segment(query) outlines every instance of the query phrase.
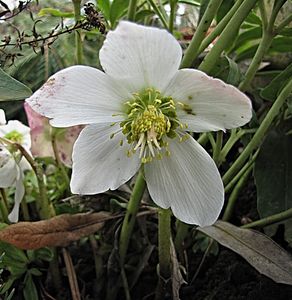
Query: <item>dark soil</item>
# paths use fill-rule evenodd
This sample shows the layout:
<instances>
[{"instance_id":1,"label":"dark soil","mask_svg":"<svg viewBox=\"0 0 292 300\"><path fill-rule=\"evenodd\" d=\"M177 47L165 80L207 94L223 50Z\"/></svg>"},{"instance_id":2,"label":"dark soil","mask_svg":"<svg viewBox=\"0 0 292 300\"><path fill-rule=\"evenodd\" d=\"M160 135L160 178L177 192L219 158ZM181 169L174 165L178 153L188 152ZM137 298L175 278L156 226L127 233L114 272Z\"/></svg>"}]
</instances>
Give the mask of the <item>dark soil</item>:
<instances>
[{"instance_id":1,"label":"dark soil","mask_svg":"<svg viewBox=\"0 0 292 300\"><path fill-rule=\"evenodd\" d=\"M284 284L278 284L266 277L260 274L243 259L238 255L233 252L226 249L222 248L219 255L214 263L209 265L208 269L203 271L192 286L184 287L181 290L181 300L188 300L194 299L198 300L270 300L287 300L292 299L292 287Z\"/></svg>"}]
</instances>

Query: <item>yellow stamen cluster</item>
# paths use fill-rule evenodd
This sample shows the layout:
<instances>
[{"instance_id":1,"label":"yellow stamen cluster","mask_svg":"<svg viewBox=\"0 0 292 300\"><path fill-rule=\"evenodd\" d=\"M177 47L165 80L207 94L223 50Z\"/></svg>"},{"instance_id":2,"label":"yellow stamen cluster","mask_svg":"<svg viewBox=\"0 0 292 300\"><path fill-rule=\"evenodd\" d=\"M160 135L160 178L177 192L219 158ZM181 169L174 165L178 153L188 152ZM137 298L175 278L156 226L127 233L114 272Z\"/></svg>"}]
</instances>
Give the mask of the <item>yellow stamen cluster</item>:
<instances>
[{"instance_id":1,"label":"yellow stamen cluster","mask_svg":"<svg viewBox=\"0 0 292 300\"><path fill-rule=\"evenodd\" d=\"M12 130L12 131L8 133L3 137L13 142L20 144L23 142L23 135L17 131L16 130Z\"/></svg>"},{"instance_id":2,"label":"yellow stamen cluster","mask_svg":"<svg viewBox=\"0 0 292 300\"><path fill-rule=\"evenodd\" d=\"M154 157L158 159L162 157L162 153L169 155L168 144L165 140L165 137L174 138L176 135L175 129L179 126L183 126L178 121L174 102L171 97L164 97L157 91L153 89L147 89L138 94L134 94L132 100L125 102L127 118L120 124L123 134L126 135L128 142L132 147L127 154L130 155L140 148L140 158L143 163L150 162Z\"/></svg>"}]
</instances>

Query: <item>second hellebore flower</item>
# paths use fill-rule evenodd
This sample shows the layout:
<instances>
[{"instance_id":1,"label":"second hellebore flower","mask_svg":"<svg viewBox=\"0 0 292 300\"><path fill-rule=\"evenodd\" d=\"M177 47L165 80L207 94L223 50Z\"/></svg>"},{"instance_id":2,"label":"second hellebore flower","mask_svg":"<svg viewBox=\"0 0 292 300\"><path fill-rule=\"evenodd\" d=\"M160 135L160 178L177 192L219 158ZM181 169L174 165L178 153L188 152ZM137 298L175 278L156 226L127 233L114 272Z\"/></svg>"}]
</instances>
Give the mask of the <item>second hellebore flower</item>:
<instances>
[{"instance_id":1,"label":"second hellebore flower","mask_svg":"<svg viewBox=\"0 0 292 300\"><path fill-rule=\"evenodd\" d=\"M30 167L26 160L21 155L18 151L9 151L9 147L6 146L0 142L0 188L7 188L13 186L16 188L14 198L14 206L11 212L7 218L12 222L17 222L19 214L19 208L20 204L25 192L23 181L23 171L30 169ZM30 128L24 125L20 122L16 120L10 120L6 125L5 115L4 111L0 108L0 137L4 138L11 141L20 144L29 152L31 142L30 135Z\"/></svg>"},{"instance_id":2,"label":"second hellebore flower","mask_svg":"<svg viewBox=\"0 0 292 300\"><path fill-rule=\"evenodd\" d=\"M73 172L71 182L72 193L85 194L93 194L116 189L131 178L143 163L148 190L154 202L162 208L171 207L174 215L183 222L204 226L212 224L218 217L224 201L224 191L221 177L213 160L208 154L187 132L202 132L228 129L244 125L251 119L251 104L249 99L237 89L217 79L212 78L197 70L189 69L178 70L182 55L181 47L174 37L166 31L134 24L129 22L120 22L116 30L109 32L100 53L100 61L105 73L97 69L85 66L73 66L58 72L49 79L46 84L27 100L33 109L51 119L51 126L64 127L80 124L87 125L82 131L74 146L73 153Z\"/></svg>"}]
</instances>

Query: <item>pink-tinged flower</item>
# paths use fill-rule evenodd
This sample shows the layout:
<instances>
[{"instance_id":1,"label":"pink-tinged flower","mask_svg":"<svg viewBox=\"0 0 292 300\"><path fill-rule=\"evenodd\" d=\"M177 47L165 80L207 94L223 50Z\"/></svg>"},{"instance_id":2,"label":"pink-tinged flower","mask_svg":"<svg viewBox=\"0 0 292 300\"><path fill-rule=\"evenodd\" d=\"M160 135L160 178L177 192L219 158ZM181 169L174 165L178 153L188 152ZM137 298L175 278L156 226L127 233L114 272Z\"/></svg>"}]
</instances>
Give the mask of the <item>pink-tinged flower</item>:
<instances>
[{"instance_id":1,"label":"pink-tinged flower","mask_svg":"<svg viewBox=\"0 0 292 300\"><path fill-rule=\"evenodd\" d=\"M47 118L35 112L26 102L24 106L28 121L31 131L31 152L34 157L55 157L52 145L52 138L51 127ZM73 145L78 136L80 132L85 126L74 126L64 129L55 129L56 149L57 147L59 158L66 166L71 167L72 163L72 153Z\"/></svg>"},{"instance_id":2,"label":"pink-tinged flower","mask_svg":"<svg viewBox=\"0 0 292 300\"><path fill-rule=\"evenodd\" d=\"M183 52L180 45L171 34L164 30L137 25L129 22L120 22L116 30L109 32L100 53L100 62L105 72L86 66L73 66L56 73L34 94L27 101L33 109L51 119L51 126L64 127L80 124L86 125L75 143L73 151L73 171L71 181L71 189L73 193L84 194L93 194L116 189L131 178L143 164L148 190L154 202L162 208L171 208L175 216L184 222L204 226L212 224L218 217L224 201L224 191L221 177L213 160L208 154L187 132L202 132L228 129L244 125L251 119L251 102L242 92L218 79L214 79L197 70L189 69L178 70Z\"/></svg>"},{"instance_id":3,"label":"pink-tinged flower","mask_svg":"<svg viewBox=\"0 0 292 300\"><path fill-rule=\"evenodd\" d=\"M17 222L19 214L19 208L20 204L25 192L23 181L23 172L31 167L24 158L22 158L19 152L10 151L8 146L7 148L0 140L0 188L6 188L14 186L16 187L14 198L14 206L11 212L7 218L12 222ZM16 120L10 120L6 125L2 123L0 127L0 137L1 137L20 144L29 152L30 146L31 145L30 138L30 128L24 125L20 122ZM2 113L0 109L1 121L5 121L5 113L4 118Z\"/></svg>"}]
</instances>

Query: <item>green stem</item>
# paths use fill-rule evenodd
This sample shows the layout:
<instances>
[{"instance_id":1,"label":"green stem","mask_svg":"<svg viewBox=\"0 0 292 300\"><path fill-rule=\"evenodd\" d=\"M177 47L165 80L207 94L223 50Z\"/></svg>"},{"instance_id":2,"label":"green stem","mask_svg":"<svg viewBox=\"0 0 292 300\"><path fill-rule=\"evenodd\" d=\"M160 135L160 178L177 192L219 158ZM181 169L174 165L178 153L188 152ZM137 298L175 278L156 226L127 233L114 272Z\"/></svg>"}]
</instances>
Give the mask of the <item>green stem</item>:
<instances>
[{"instance_id":1,"label":"green stem","mask_svg":"<svg viewBox=\"0 0 292 300\"><path fill-rule=\"evenodd\" d=\"M267 28L268 24L268 20L267 15L266 8L264 0L260 0L258 4L261 16L261 19L264 31Z\"/></svg>"},{"instance_id":2,"label":"green stem","mask_svg":"<svg viewBox=\"0 0 292 300\"><path fill-rule=\"evenodd\" d=\"M206 35L208 29L211 23L214 18L216 13L222 2L222 0L211 0L208 5L200 22L197 27L196 31L192 39L190 44L187 49L182 60L180 68L185 68L189 67L193 64L192 63L199 53L199 50L201 43Z\"/></svg>"},{"instance_id":3,"label":"green stem","mask_svg":"<svg viewBox=\"0 0 292 300\"><path fill-rule=\"evenodd\" d=\"M224 212L224 214L222 218L222 220L226 221L230 219L232 215L236 201L237 201L239 195L247 181L251 172L253 169L253 165L251 164L247 169L234 188L228 200L228 203Z\"/></svg>"},{"instance_id":4,"label":"green stem","mask_svg":"<svg viewBox=\"0 0 292 300\"><path fill-rule=\"evenodd\" d=\"M220 158L220 153L222 148L223 138L223 131L218 131L216 134L216 142L213 154L213 159L218 167L218 164L219 166L221 161Z\"/></svg>"},{"instance_id":5,"label":"green stem","mask_svg":"<svg viewBox=\"0 0 292 300\"><path fill-rule=\"evenodd\" d=\"M231 132L231 134L228 140L224 146L220 154L220 162L223 162L235 143L244 135L248 133L253 133L257 130L253 129L240 129L238 132L237 129L232 129Z\"/></svg>"},{"instance_id":6,"label":"green stem","mask_svg":"<svg viewBox=\"0 0 292 300\"><path fill-rule=\"evenodd\" d=\"M81 33L81 29L80 31L79 29L75 31L75 38L76 56L76 63L78 64L82 64L83 62L83 51ZM81 0L72 0L74 7L74 13L75 21L76 23L80 21L81 17Z\"/></svg>"},{"instance_id":7,"label":"green stem","mask_svg":"<svg viewBox=\"0 0 292 300\"><path fill-rule=\"evenodd\" d=\"M25 158L31 166L35 174L37 179L40 197L36 198L36 202L40 218L43 219L48 219L51 217L55 216L55 212L54 208L49 202L47 195L47 191L46 186L44 182L44 176L42 168L31 156L20 144L9 142L11 141L4 139L0 139L5 143L11 145L17 148Z\"/></svg>"},{"instance_id":8,"label":"green stem","mask_svg":"<svg viewBox=\"0 0 292 300\"><path fill-rule=\"evenodd\" d=\"M184 241L189 231L190 225L189 225L178 220L176 221L177 227L177 229L174 241L174 245L177 252L179 256L181 263L183 260L183 250L184 252L183 245Z\"/></svg>"},{"instance_id":9,"label":"green stem","mask_svg":"<svg viewBox=\"0 0 292 300\"><path fill-rule=\"evenodd\" d=\"M169 24L168 29L170 33L173 33L175 19L177 3L177 0L171 0L170 3L170 11Z\"/></svg>"},{"instance_id":10,"label":"green stem","mask_svg":"<svg viewBox=\"0 0 292 300\"><path fill-rule=\"evenodd\" d=\"M146 187L146 183L144 177L143 170L140 170L139 174L138 174L132 194L128 203L127 208L126 214L123 221L120 237L119 247L120 259L121 264L123 267L125 259L130 239L134 226L136 218L137 213Z\"/></svg>"},{"instance_id":11,"label":"green stem","mask_svg":"<svg viewBox=\"0 0 292 300\"><path fill-rule=\"evenodd\" d=\"M251 165L253 165L256 158L258 154L259 150L257 150L250 160L244 165L241 169L226 186L224 190L225 190L225 193L228 193L233 187L236 183L243 175Z\"/></svg>"},{"instance_id":12,"label":"green stem","mask_svg":"<svg viewBox=\"0 0 292 300\"><path fill-rule=\"evenodd\" d=\"M21 202L21 208L24 221L30 221L30 217L28 207L26 200L26 199L25 195Z\"/></svg>"},{"instance_id":13,"label":"green stem","mask_svg":"<svg viewBox=\"0 0 292 300\"><path fill-rule=\"evenodd\" d=\"M2 220L3 222L8 223L9 223L8 216L7 202L5 190L2 188L0 188L0 209Z\"/></svg>"},{"instance_id":14,"label":"green stem","mask_svg":"<svg viewBox=\"0 0 292 300\"><path fill-rule=\"evenodd\" d=\"M200 145L205 146L209 140L208 135L206 132L204 133L202 133L198 139L197 141Z\"/></svg>"},{"instance_id":15,"label":"green stem","mask_svg":"<svg viewBox=\"0 0 292 300\"><path fill-rule=\"evenodd\" d=\"M224 186L231 180L234 175L238 172L249 156L260 144L263 138L274 120L278 114L285 101L288 97L292 90L292 78L282 90L271 108L264 119L253 137L249 143L237 159L223 177Z\"/></svg>"},{"instance_id":16,"label":"green stem","mask_svg":"<svg viewBox=\"0 0 292 300\"><path fill-rule=\"evenodd\" d=\"M200 63L199 69L207 73L209 73L212 69L216 63L222 52L230 45L230 41L234 38L235 33L236 33L240 26L256 3L258 0L245 0L238 9L233 16L228 24L223 31L220 37L211 50L206 56L201 64Z\"/></svg>"},{"instance_id":17,"label":"green stem","mask_svg":"<svg viewBox=\"0 0 292 300\"><path fill-rule=\"evenodd\" d=\"M158 230L158 237L159 259L159 275L165 279L167 279L166 280L170 278L171 271L170 264L171 266L170 253L170 247L171 229L170 227L171 213L169 209L164 209L160 208L158 214L158 221L159 225Z\"/></svg>"},{"instance_id":18,"label":"green stem","mask_svg":"<svg viewBox=\"0 0 292 300\"><path fill-rule=\"evenodd\" d=\"M255 54L253 58L245 75L245 79L240 83L239 88L243 92L247 90L257 71L261 63L264 56L267 52L270 47L273 40L273 34L265 31L264 30L262 38Z\"/></svg>"},{"instance_id":19,"label":"green stem","mask_svg":"<svg viewBox=\"0 0 292 300\"><path fill-rule=\"evenodd\" d=\"M202 42L198 51L198 55L199 54L205 50L215 39L218 35L219 36L226 26L237 10L240 6L242 4L243 0L237 0L233 6L225 16L217 25L214 29Z\"/></svg>"},{"instance_id":20,"label":"green stem","mask_svg":"<svg viewBox=\"0 0 292 300\"><path fill-rule=\"evenodd\" d=\"M159 278L155 298L157 300L164 299L164 295L166 294L167 287L167 283L171 277L171 262L170 249L171 243L170 245L171 237L171 213L169 209L164 209L160 208L158 214L158 241L159 263Z\"/></svg>"},{"instance_id":21,"label":"green stem","mask_svg":"<svg viewBox=\"0 0 292 300\"><path fill-rule=\"evenodd\" d=\"M168 29L168 24L166 19L160 9L156 4L154 1L155 0L147 0L159 18L165 28Z\"/></svg>"},{"instance_id":22,"label":"green stem","mask_svg":"<svg viewBox=\"0 0 292 300\"><path fill-rule=\"evenodd\" d=\"M130 0L129 4L128 11L127 19L130 21L134 21L135 19L136 8L137 4L137 0Z\"/></svg>"},{"instance_id":23,"label":"green stem","mask_svg":"<svg viewBox=\"0 0 292 300\"><path fill-rule=\"evenodd\" d=\"M292 218L292 208L291 208L287 210L286 211L275 214L261 219L245 225L244 225L240 227L244 228L265 227L266 226L274 224L288 219Z\"/></svg>"}]
</instances>

